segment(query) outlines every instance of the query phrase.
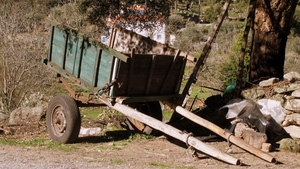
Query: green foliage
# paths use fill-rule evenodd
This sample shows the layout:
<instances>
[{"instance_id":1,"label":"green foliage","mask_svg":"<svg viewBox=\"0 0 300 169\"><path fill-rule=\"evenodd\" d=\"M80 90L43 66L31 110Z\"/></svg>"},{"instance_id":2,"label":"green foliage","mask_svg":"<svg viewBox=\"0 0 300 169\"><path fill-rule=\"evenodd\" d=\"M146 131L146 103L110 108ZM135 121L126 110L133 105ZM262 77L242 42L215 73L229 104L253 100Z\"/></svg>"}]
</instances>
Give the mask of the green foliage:
<instances>
[{"instance_id":1,"label":"green foliage","mask_svg":"<svg viewBox=\"0 0 300 169\"><path fill-rule=\"evenodd\" d=\"M232 53L228 55L228 60L221 64L220 67L220 71L221 73L219 77L222 82L223 80L223 89L224 89L230 84L233 82L236 82L237 79L238 67L240 52L242 44L242 34L239 34L237 37L235 42L233 46L232 47ZM244 62L244 73L243 80L246 81L248 75L247 70L248 66L249 68L250 56L250 51L247 47Z\"/></svg>"},{"instance_id":2,"label":"green foliage","mask_svg":"<svg viewBox=\"0 0 300 169\"><path fill-rule=\"evenodd\" d=\"M186 23L186 22L182 16L178 15L172 15L168 18L167 23L167 31L170 33L175 33L181 29L185 27Z\"/></svg>"},{"instance_id":3,"label":"green foliage","mask_svg":"<svg viewBox=\"0 0 300 169\"><path fill-rule=\"evenodd\" d=\"M220 3L217 3L213 5L208 6L210 7L206 9L205 12L205 19L210 22L215 22L217 20L217 16L220 14L221 10L222 7Z\"/></svg>"},{"instance_id":4,"label":"green foliage","mask_svg":"<svg viewBox=\"0 0 300 169\"><path fill-rule=\"evenodd\" d=\"M78 4L75 2L73 3L68 3L63 5L59 5L52 8L51 11L50 15L48 17L49 20L55 21L59 23L61 23L68 26L76 28L80 28L86 23L85 16L80 13L78 8Z\"/></svg>"},{"instance_id":5,"label":"green foliage","mask_svg":"<svg viewBox=\"0 0 300 169\"><path fill-rule=\"evenodd\" d=\"M87 20L91 23L103 28L106 27L107 17L117 22L117 24L124 25L130 24L131 26L140 27L138 28L148 27L159 20L168 18L170 14L170 8L174 1L168 0L158 0L154 1L136 0L135 1L129 0L114 0L110 1L104 0L80 0L78 5L79 11L83 14L87 16ZM144 12L140 10L140 7L146 8Z\"/></svg>"},{"instance_id":6,"label":"green foliage","mask_svg":"<svg viewBox=\"0 0 300 169\"><path fill-rule=\"evenodd\" d=\"M203 37L204 33L203 34L203 29L197 26L194 22L191 22L187 24L185 29L182 30L177 36L175 41L173 45L174 45L174 47L182 50L187 52L194 51L199 48L201 40L202 41L203 41Z\"/></svg>"},{"instance_id":7,"label":"green foliage","mask_svg":"<svg viewBox=\"0 0 300 169\"><path fill-rule=\"evenodd\" d=\"M291 30L289 31L291 31L291 35L294 36L300 35L300 7L298 6L297 6L294 14L291 26Z\"/></svg>"},{"instance_id":8,"label":"green foliage","mask_svg":"<svg viewBox=\"0 0 300 169\"><path fill-rule=\"evenodd\" d=\"M285 138L283 139L278 142L279 144L279 149L282 151L297 153L299 153L300 151L300 146L298 142L297 141L297 140L290 138Z\"/></svg>"}]
</instances>

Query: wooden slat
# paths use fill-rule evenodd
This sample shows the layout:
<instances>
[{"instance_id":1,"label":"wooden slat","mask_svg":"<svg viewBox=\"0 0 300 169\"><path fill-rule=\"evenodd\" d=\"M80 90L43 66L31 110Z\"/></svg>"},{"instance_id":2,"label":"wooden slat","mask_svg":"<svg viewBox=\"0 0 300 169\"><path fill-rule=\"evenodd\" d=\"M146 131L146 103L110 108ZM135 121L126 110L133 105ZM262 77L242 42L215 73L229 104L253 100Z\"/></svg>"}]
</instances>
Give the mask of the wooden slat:
<instances>
[{"instance_id":1,"label":"wooden slat","mask_svg":"<svg viewBox=\"0 0 300 169\"><path fill-rule=\"evenodd\" d=\"M110 37L109 46L111 48L113 48L115 40L116 35L116 31L118 31L114 28L112 28L112 32Z\"/></svg>"},{"instance_id":2,"label":"wooden slat","mask_svg":"<svg viewBox=\"0 0 300 169\"><path fill-rule=\"evenodd\" d=\"M63 69L65 69L65 65L66 59L67 48L69 35L67 32L65 39L64 50L62 60L62 65L61 65Z\"/></svg>"},{"instance_id":3,"label":"wooden slat","mask_svg":"<svg viewBox=\"0 0 300 169\"><path fill-rule=\"evenodd\" d=\"M50 45L48 53L48 61L50 62L52 59L52 53L53 41L55 28L53 25L51 28L51 37L49 43Z\"/></svg>"},{"instance_id":4,"label":"wooden slat","mask_svg":"<svg viewBox=\"0 0 300 169\"><path fill-rule=\"evenodd\" d=\"M173 92L179 92L182 80L182 79L184 72L184 68L185 70L187 59L188 61L187 56L183 61L182 65L181 66L180 73L177 80L176 84L177 84L175 88L175 91Z\"/></svg>"},{"instance_id":5,"label":"wooden slat","mask_svg":"<svg viewBox=\"0 0 300 169\"><path fill-rule=\"evenodd\" d=\"M134 57L133 56L135 51L136 50L132 49L131 54L130 69L129 70L128 79L127 94L130 93L131 93L131 84L132 78L134 71Z\"/></svg>"},{"instance_id":6,"label":"wooden slat","mask_svg":"<svg viewBox=\"0 0 300 169\"><path fill-rule=\"evenodd\" d=\"M77 74L76 77L79 78L80 78L81 68L82 64L82 60L84 48L84 40L82 40L82 45L81 43L79 58L77 70Z\"/></svg>"},{"instance_id":7,"label":"wooden slat","mask_svg":"<svg viewBox=\"0 0 300 169\"><path fill-rule=\"evenodd\" d=\"M149 72L147 85L145 93L146 95L149 94L150 89L151 85L151 82L153 77L153 73L155 69L154 70L156 63L156 57L157 59L156 55L153 55L151 65L150 72Z\"/></svg>"},{"instance_id":8,"label":"wooden slat","mask_svg":"<svg viewBox=\"0 0 300 169\"><path fill-rule=\"evenodd\" d=\"M168 71L168 73L165 79L161 88L160 93L164 93L165 87L166 89L166 84L167 84L171 74L174 68L176 61L177 63L178 58L181 58L179 57L180 51L181 50L178 50L174 57L173 63L172 64Z\"/></svg>"},{"instance_id":9,"label":"wooden slat","mask_svg":"<svg viewBox=\"0 0 300 169\"><path fill-rule=\"evenodd\" d=\"M102 50L100 50L102 49L98 50L98 52L96 60L94 67L93 83L94 88L95 87L97 86L97 81L99 80L97 80L99 72L100 63L101 59Z\"/></svg>"}]
</instances>

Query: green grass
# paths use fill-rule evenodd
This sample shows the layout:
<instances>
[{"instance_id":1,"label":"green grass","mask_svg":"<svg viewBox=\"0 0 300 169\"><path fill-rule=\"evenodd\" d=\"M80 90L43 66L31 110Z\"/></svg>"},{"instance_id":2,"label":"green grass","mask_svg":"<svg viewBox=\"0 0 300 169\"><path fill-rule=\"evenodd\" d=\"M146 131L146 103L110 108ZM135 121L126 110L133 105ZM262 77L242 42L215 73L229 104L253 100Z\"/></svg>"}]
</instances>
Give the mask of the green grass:
<instances>
[{"instance_id":1,"label":"green grass","mask_svg":"<svg viewBox=\"0 0 300 169\"><path fill-rule=\"evenodd\" d=\"M171 165L160 163L154 162L150 162L149 164L154 167L163 168L170 168L171 166Z\"/></svg>"},{"instance_id":2,"label":"green grass","mask_svg":"<svg viewBox=\"0 0 300 169\"><path fill-rule=\"evenodd\" d=\"M179 166L177 166L175 167L170 164L166 164L154 162L150 162L149 165L154 167L157 168L164 168L162 169L166 168L170 168L183 169L194 169L194 167Z\"/></svg>"},{"instance_id":3,"label":"green grass","mask_svg":"<svg viewBox=\"0 0 300 169\"><path fill-rule=\"evenodd\" d=\"M134 134L129 137L129 141L137 140L144 139L150 139L154 138L154 136L141 133L138 133Z\"/></svg>"},{"instance_id":4,"label":"green grass","mask_svg":"<svg viewBox=\"0 0 300 169\"><path fill-rule=\"evenodd\" d=\"M25 140L18 141L16 140L0 140L0 145L14 145L25 146L40 147L44 147L48 149L54 149L67 152L75 151L77 149L74 145L66 144L62 144L55 142L47 140L40 138L33 138L35 139Z\"/></svg>"},{"instance_id":5,"label":"green grass","mask_svg":"<svg viewBox=\"0 0 300 169\"><path fill-rule=\"evenodd\" d=\"M101 113L101 110L98 106L97 108L93 107L82 107L81 109L80 107L80 112L83 116L83 117L87 116L91 118L96 120L97 119L99 118L99 114Z\"/></svg>"},{"instance_id":6,"label":"green grass","mask_svg":"<svg viewBox=\"0 0 300 169\"><path fill-rule=\"evenodd\" d=\"M123 162L122 159L118 158L114 159L112 159L109 161L113 164L121 164Z\"/></svg>"},{"instance_id":7,"label":"green grass","mask_svg":"<svg viewBox=\"0 0 300 169\"><path fill-rule=\"evenodd\" d=\"M80 112L83 116L84 117L88 117L96 120L110 118L112 116L119 116L123 115L123 114L119 112L108 107L104 106L105 107L82 107L80 108Z\"/></svg>"},{"instance_id":8,"label":"green grass","mask_svg":"<svg viewBox=\"0 0 300 169\"><path fill-rule=\"evenodd\" d=\"M114 143L110 144L109 149L114 150L119 150L123 148L127 145L127 143L123 141L119 141L117 142L112 142Z\"/></svg>"},{"instance_id":9,"label":"green grass","mask_svg":"<svg viewBox=\"0 0 300 169\"><path fill-rule=\"evenodd\" d=\"M171 119L172 113L173 115L174 110L173 110L169 108L168 109L164 109L162 113L163 113L163 120L168 121Z\"/></svg>"}]
</instances>

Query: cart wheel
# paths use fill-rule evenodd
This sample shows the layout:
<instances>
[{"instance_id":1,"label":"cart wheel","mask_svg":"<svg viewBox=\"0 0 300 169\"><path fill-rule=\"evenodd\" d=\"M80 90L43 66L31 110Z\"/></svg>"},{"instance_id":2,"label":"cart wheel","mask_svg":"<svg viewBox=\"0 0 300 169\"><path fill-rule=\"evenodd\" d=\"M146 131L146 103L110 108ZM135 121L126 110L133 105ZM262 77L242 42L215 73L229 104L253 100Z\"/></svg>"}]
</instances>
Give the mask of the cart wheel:
<instances>
[{"instance_id":1,"label":"cart wheel","mask_svg":"<svg viewBox=\"0 0 300 169\"><path fill-rule=\"evenodd\" d=\"M158 120L162 121L162 111L160 105L158 101L156 101L154 102L134 103L129 104L129 106L136 109L141 112L154 118ZM133 118L129 117L127 117L130 123L133 125L134 129L141 131L146 134L152 134L153 130L151 127Z\"/></svg>"},{"instance_id":2,"label":"cart wheel","mask_svg":"<svg viewBox=\"0 0 300 169\"><path fill-rule=\"evenodd\" d=\"M78 137L80 129L81 123L80 113L77 105L74 99L68 96L64 95L60 96L56 96L52 98L48 105L48 108L46 116L47 130L52 140L56 141L60 143L70 143L75 142Z\"/></svg>"}]
</instances>

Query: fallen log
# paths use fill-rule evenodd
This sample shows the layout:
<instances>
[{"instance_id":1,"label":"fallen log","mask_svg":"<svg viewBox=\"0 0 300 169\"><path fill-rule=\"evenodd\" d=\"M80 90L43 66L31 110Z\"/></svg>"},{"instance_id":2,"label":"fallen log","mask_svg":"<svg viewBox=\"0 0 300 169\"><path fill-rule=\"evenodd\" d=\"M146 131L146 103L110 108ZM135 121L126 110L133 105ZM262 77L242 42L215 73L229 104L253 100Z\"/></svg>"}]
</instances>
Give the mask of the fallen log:
<instances>
[{"instance_id":1,"label":"fallen log","mask_svg":"<svg viewBox=\"0 0 300 169\"><path fill-rule=\"evenodd\" d=\"M118 111L123 113L125 115L133 118L141 122L146 124L151 127L164 133L172 137L184 142L188 145L193 147L198 150L212 157L223 161L230 164L236 165L240 165L241 161L238 159L211 146L207 145L203 142L197 139L190 134L179 130L175 128L156 119L142 113L126 105L118 103L110 104L112 103L107 102L107 100L99 98L101 100L105 103L110 107Z\"/></svg>"},{"instance_id":2,"label":"fallen log","mask_svg":"<svg viewBox=\"0 0 300 169\"><path fill-rule=\"evenodd\" d=\"M263 159L269 162L274 163L276 162L276 159L269 154L262 151L248 144L243 140L237 137L236 137L231 133L224 130L218 126L204 119L185 109L180 106L177 106L169 102L166 102L171 108L181 115L202 126L210 130L239 147Z\"/></svg>"}]
</instances>

